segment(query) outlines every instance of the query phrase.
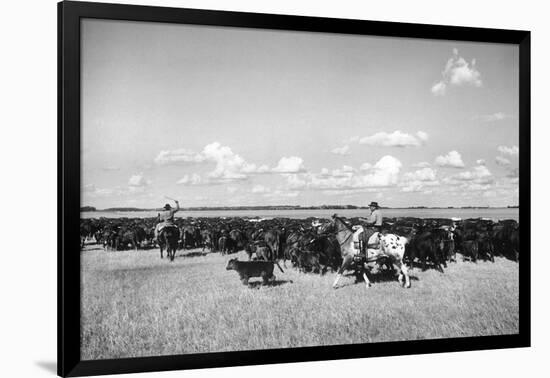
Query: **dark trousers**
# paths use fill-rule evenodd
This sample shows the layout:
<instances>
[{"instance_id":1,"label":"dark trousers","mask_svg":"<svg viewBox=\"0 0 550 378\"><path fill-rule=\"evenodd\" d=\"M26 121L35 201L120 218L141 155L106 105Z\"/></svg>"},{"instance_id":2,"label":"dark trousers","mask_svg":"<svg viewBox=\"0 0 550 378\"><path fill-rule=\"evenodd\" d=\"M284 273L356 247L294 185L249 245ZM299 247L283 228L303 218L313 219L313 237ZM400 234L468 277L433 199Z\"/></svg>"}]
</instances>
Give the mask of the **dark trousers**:
<instances>
[{"instance_id":1,"label":"dark trousers","mask_svg":"<svg viewBox=\"0 0 550 378\"><path fill-rule=\"evenodd\" d=\"M361 244L361 249L362 253L366 253L368 241L372 235L378 232L381 232L381 226L368 226L370 227L365 227L364 230L362 237Z\"/></svg>"}]
</instances>

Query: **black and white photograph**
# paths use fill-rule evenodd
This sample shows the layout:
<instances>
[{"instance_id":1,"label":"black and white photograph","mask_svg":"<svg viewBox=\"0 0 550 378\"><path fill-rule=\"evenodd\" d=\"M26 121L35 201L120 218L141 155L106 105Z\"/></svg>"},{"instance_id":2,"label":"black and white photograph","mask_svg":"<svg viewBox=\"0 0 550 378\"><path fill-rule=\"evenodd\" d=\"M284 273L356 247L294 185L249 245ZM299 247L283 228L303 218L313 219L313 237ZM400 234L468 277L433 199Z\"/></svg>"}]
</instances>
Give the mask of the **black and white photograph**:
<instances>
[{"instance_id":1,"label":"black and white photograph","mask_svg":"<svg viewBox=\"0 0 550 378\"><path fill-rule=\"evenodd\" d=\"M448 378L544 376L550 349L547 232L550 203L548 89L550 85L550 24L542 2L387 0L382 2L291 0L30 0L3 3L3 34L2 220L2 377L150 376L199 378L366 377Z\"/></svg>"},{"instance_id":2,"label":"black and white photograph","mask_svg":"<svg viewBox=\"0 0 550 378\"><path fill-rule=\"evenodd\" d=\"M491 43L97 19L82 19L81 28L80 356L83 361L108 359L504 335L519 334L519 268L521 261L519 234L519 50L517 44Z\"/></svg>"}]
</instances>

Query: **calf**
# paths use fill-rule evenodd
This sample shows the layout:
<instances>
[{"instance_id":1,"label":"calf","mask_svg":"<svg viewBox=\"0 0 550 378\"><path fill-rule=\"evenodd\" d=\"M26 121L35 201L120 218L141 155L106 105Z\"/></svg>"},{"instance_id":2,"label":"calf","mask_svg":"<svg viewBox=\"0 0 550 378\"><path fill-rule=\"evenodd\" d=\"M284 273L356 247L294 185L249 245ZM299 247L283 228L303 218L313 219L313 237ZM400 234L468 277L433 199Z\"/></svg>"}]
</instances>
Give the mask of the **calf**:
<instances>
[{"instance_id":1,"label":"calf","mask_svg":"<svg viewBox=\"0 0 550 378\"><path fill-rule=\"evenodd\" d=\"M262 277L264 286L270 281L274 281L275 277L273 273L274 268L274 264L272 262L260 261L239 261L236 259L230 259L226 267L226 270L234 270L238 272L241 282L246 286L250 277ZM277 265L282 273L283 271L277 263Z\"/></svg>"},{"instance_id":2,"label":"calf","mask_svg":"<svg viewBox=\"0 0 550 378\"><path fill-rule=\"evenodd\" d=\"M302 251L298 258L297 264L299 271L306 273L307 272L311 272L315 273L324 274L325 270L320 264L319 257L315 252L309 251Z\"/></svg>"}]
</instances>

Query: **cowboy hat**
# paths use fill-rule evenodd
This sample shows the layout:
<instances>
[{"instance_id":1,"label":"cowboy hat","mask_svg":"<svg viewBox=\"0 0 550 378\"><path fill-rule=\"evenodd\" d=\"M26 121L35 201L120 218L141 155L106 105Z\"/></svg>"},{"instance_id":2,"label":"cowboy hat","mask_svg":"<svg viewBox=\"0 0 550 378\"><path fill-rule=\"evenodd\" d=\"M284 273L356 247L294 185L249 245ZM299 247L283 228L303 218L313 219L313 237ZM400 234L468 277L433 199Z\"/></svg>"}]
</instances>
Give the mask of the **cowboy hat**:
<instances>
[{"instance_id":1,"label":"cowboy hat","mask_svg":"<svg viewBox=\"0 0 550 378\"><path fill-rule=\"evenodd\" d=\"M377 208L379 207L378 203L373 201L374 202L372 202L367 206L371 207L375 207Z\"/></svg>"}]
</instances>

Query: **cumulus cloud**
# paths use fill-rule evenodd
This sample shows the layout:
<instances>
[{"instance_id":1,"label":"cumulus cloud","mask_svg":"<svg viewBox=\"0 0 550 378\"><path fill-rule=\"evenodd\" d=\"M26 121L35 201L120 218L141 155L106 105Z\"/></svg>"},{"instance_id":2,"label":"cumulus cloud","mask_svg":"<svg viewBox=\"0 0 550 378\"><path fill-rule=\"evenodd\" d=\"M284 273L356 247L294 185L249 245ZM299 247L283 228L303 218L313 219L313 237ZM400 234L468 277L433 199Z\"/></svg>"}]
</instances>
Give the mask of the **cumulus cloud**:
<instances>
[{"instance_id":1,"label":"cumulus cloud","mask_svg":"<svg viewBox=\"0 0 550 378\"><path fill-rule=\"evenodd\" d=\"M295 173L304 172L305 170L302 158L294 156L289 157L282 157L279 161L276 167L272 169L273 172L280 173Z\"/></svg>"},{"instance_id":2,"label":"cumulus cloud","mask_svg":"<svg viewBox=\"0 0 550 378\"><path fill-rule=\"evenodd\" d=\"M243 157L233 151L230 147L221 145L219 142L214 142L205 146L201 152L196 152L185 148L173 150L164 150L159 153L155 159L156 164L163 165L181 165L203 163L214 164L214 169L207 174L205 178L199 179L188 175L179 180L178 183L196 185L200 183L205 184L218 184L236 181L247 180L251 175L258 174L288 174L301 173L306 171L302 158L296 156L282 157L272 169L267 164L259 165L246 161ZM340 150L339 153L345 153L345 150Z\"/></svg>"},{"instance_id":3,"label":"cumulus cloud","mask_svg":"<svg viewBox=\"0 0 550 378\"><path fill-rule=\"evenodd\" d=\"M356 185L365 187L372 186L391 186L397 184L398 177L402 164L399 160L392 156L388 155L383 157L371 168L369 173L363 176L360 176Z\"/></svg>"},{"instance_id":4,"label":"cumulus cloud","mask_svg":"<svg viewBox=\"0 0 550 378\"><path fill-rule=\"evenodd\" d=\"M493 183L494 179L491 172L486 166L482 165L478 165L467 171L458 173L450 176L444 179L445 183L452 184L463 183L463 184L467 183L468 184L461 187L468 189L473 189L473 184L477 184L476 188L479 189L483 186L489 185Z\"/></svg>"},{"instance_id":5,"label":"cumulus cloud","mask_svg":"<svg viewBox=\"0 0 550 378\"><path fill-rule=\"evenodd\" d=\"M351 153L349 152L350 148L349 145L345 145L345 146L332 149L331 151L333 154L344 155L348 155Z\"/></svg>"},{"instance_id":6,"label":"cumulus cloud","mask_svg":"<svg viewBox=\"0 0 550 378\"><path fill-rule=\"evenodd\" d=\"M215 163L215 169L207 175L211 178L223 181L229 181L246 179L248 173L263 172L268 170L267 166L258 167L254 164L246 162L240 155L236 154L228 146L222 146L219 142L214 142L204 147L204 148L201 154L205 160Z\"/></svg>"},{"instance_id":7,"label":"cumulus cloud","mask_svg":"<svg viewBox=\"0 0 550 378\"><path fill-rule=\"evenodd\" d=\"M454 150L449 152L449 153L445 155L437 156L435 160L435 164L442 167L462 168L465 166L461 156L459 152L458 152Z\"/></svg>"},{"instance_id":8,"label":"cumulus cloud","mask_svg":"<svg viewBox=\"0 0 550 378\"><path fill-rule=\"evenodd\" d=\"M431 168L424 168L413 172L409 172L405 173L404 178L405 180L410 181L435 181L436 179L436 171Z\"/></svg>"},{"instance_id":9,"label":"cumulus cloud","mask_svg":"<svg viewBox=\"0 0 550 378\"><path fill-rule=\"evenodd\" d=\"M417 137L420 141L425 142L429 139L429 134L423 131L418 131L416 134Z\"/></svg>"},{"instance_id":10,"label":"cumulus cloud","mask_svg":"<svg viewBox=\"0 0 550 378\"><path fill-rule=\"evenodd\" d=\"M341 169L337 169L333 170L332 171L330 175L333 177L350 177L353 175L356 170L352 167L348 165L344 165Z\"/></svg>"},{"instance_id":11,"label":"cumulus cloud","mask_svg":"<svg viewBox=\"0 0 550 378\"><path fill-rule=\"evenodd\" d=\"M426 167L412 172L408 172L404 174L402 182L403 187L402 188L402 192L416 192L422 190L426 186L432 186L439 185L439 182L436 177L436 172L434 169Z\"/></svg>"},{"instance_id":12,"label":"cumulus cloud","mask_svg":"<svg viewBox=\"0 0 550 378\"><path fill-rule=\"evenodd\" d=\"M288 189L297 190L303 189L307 187L308 183L309 175L300 174L287 174L289 175L285 175L287 182L287 187ZM327 173L328 175L328 170L325 169Z\"/></svg>"},{"instance_id":13,"label":"cumulus cloud","mask_svg":"<svg viewBox=\"0 0 550 378\"><path fill-rule=\"evenodd\" d=\"M431 91L434 95L438 96L442 96L445 95L447 86L445 82L443 81L439 81L441 82L438 82L432 86Z\"/></svg>"},{"instance_id":14,"label":"cumulus cloud","mask_svg":"<svg viewBox=\"0 0 550 378\"><path fill-rule=\"evenodd\" d=\"M444 96L449 86L458 86L469 85L477 87L481 87L482 85L481 75L476 66L476 60L474 59L469 63L459 55L458 51L455 47L453 50L453 56L448 61L442 73L442 79L433 85L431 89L432 94L439 96Z\"/></svg>"},{"instance_id":15,"label":"cumulus cloud","mask_svg":"<svg viewBox=\"0 0 550 378\"><path fill-rule=\"evenodd\" d=\"M177 181L177 184L184 185L199 185L203 182L201 178L198 174L194 173L190 175L187 175L189 174L184 175L181 179Z\"/></svg>"},{"instance_id":16,"label":"cumulus cloud","mask_svg":"<svg viewBox=\"0 0 550 378\"><path fill-rule=\"evenodd\" d=\"M155 163L162 165L184 163L199 163L203 162L207 159L204 155L185 148L170 150L164 150L160 151L156 158L154 159Z\"/></svg>"},{"instance_id":17,"label":"cumulus cloud","mask_svg":"<svg viewBox=\"0 0 550 378\"><path fill-rule=\"evenodd\" d=\"M416 135L407 134L398 130L391 133L383 132L379 132L370 136L362 137L364 138L359 139L359 143L373 146L396 147L417 147L421 145L428 139L428 134L422 131L417 132Z\"/></svg>"},{"instance_id":18,"label":"cumulus cloud","mask_svg":"<svg viewBox=\"0 0 550 378\"><path fill-rule=\"evenodd\" d=\"M365 170L358 170L350 166L346 166L332 171L322 170L320 174L312 174L304 175L300 184L304 187L311 189L332 190L345 190L395 186L397 184L402 163L393 156L388 155L383 157L376 163Z\"/></svg>"},{"instance_id":19,"label":"cumulus cloud","mask_svg":"<svg viewBox=\"0 0 550 378\"><path fill-rule=\"evenodd\" d=\"M238 154L234 153L230 147L221 145L219 142L214 142L205 146L201 152L197 153L185 148L173 150L167 150L161 151L155 159L156 163L161 165L172 164L207 163L211 163L215 164L214 170L208 173L209 182L213 183L218 182L227 182L247 179L249 174L256 173L265 173L269 171L269 167L266 165L259 166L248 162Z\"/></svg>"},{"instance_id":20,"label":"cumulus cloud","mask_svg":"<svg viewBox=\"0 0 550 378\"><path fill-rule=\"evenodd\" d=\"M459 173L453 176L456 180L469 181L478 181L479 180L484 181L488 178L492 176L491 172L489 170L486 166L480 166L474 166L471 170Z\"/></svg>"},{"instance_id":21,"label":"cumulus cloud","mask_svg":"<svg viewBox=\"0 0 550 378\"><path fill-rule=\"evenodd\" d=\"M143 187L147 186L151 184L151 181L146 179L142 173L137 174L133 175L129 178L128 185L130 187Z\"/></svg>"},{"instance_id":22,"label":"cumulus cloud","mask_svg":"<svg viewBox=\"0 0 550 378\"><path fill-rule=\"evenodd\" d=\"M362 171L364 171L368 170L372 168L372 164L371 164L367 162L366 162L362 164L359 169Z\"/></svg>"},{"instance_id":23,"label":"cumulus cloud","mask_svg":"<svg viewBox=\"0 0 550 378\"><path fill-rule=\"evenodd\" d=\"M477 161L476 159L476 164L479 165L486 165L486 163L484 159L478 159Z\"/></svg>"},{"instance_id":24,"label":"cumulus cloud","mask_svg":"<svg viewBox=\"0 0 550 378\"><path fill-rule=\"evenodd\" d=\"M519 155L519 150L518 146L514 145L514 146L507 147L509 146L498 146L497 150L501 153L505 155L507 155L514 156L514 157Z\"/></svg>"},{"instance_id":25,"label":"cumulus cloud","mask_svg":"<svg viewBox=\"0 0 550 378\"><path fill-rule=\"evenodd\" d=\"M497 156L495 159L496 164L503 166L506 166L511 164L511 161L505 157Z\"/></svg>"}]
</instances>

